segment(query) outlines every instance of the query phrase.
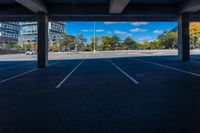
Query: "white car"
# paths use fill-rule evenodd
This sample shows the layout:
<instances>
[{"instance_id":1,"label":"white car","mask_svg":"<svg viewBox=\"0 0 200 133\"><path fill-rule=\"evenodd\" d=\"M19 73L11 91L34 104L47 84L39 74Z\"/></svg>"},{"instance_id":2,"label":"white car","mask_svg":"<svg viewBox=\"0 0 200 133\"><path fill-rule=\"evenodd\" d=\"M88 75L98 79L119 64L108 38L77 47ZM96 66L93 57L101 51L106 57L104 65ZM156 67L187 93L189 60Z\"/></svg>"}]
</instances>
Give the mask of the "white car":
<instances>
[{"instance_id":1,"label":"white car","mask_svg":"<svg viewBox=\"0 0 200 133\"><path fill-rule=\"evenodd\" d=\"M25 55L36 55L36 51L26 51Z\"/></svg>"}]
</instances>

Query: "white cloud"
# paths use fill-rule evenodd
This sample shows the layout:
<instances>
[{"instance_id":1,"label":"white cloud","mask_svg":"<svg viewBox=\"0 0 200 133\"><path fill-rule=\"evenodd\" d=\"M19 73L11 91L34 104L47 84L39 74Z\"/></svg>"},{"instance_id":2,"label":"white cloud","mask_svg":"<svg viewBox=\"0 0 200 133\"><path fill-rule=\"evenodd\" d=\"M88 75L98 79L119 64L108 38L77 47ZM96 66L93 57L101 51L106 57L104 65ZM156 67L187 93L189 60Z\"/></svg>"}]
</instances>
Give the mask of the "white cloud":
<instances>
[{"instance_id":1,"label":"white cloud","mask_svg":"<svg viewBox=\"0 0 200 133\"><path fill-rule=\"evenodd\" d=\"M81 30L81 32L92 32L93 30L88 29L85 29Z\"/></svg>"},{"instance_id":2,"label":"white cloud","mask_svg":"<svg viewBox=\"0 0 200 133\"><path fill-rule=\"evenodd\" d=\"M104 30L102 29L97 29L96 32L104 32Z\"/></svg>"},{"instance_id":3,"label":"white cloud","mask_svg":"<svg viewBox=\"0 0 200 133\"><path fill-rule=\"evenodd\" d=\"M146 32L147 30L146 29L134 28L135 29L130 29L130 31L134 33L139 32Z\"/></svg>"},{"instance_id":4,"label":"white cloud","mask_svg":"<svg viewBox=\"0 0 200 133\"><path fill-rule=\"evenodd\" d=\"M107 31L108 34L114 34L110 31Z\"/></svg>"},{"instance_id":5,"label":"white cloud","mask_svg":"<svg viewBox=\"0 0 200 133\"><path fill-rule=\"evenodd\" d=\"M122 31L117 31L119 30L115 31L115 34L123 35L128 36L132 36L132 34Z\"/></svg>"},{"instance_id":6,"label":"white cloud","mask_svg":"<svg viewBox=\"0 0 200 133\"><path fill-rule=\"evenodd\" d=\"M136 26L148 25L148 22L132 22L131 25Z\"/></svg>"},{"instance_id":7,"label":"white cloud","mask_svg":"<svg viewBox=\"0 0 200 133\"><path fill-rule=\"evenodd\" d=\"M158 34L162 34L163 32L163 30L156 30L154 31L153 32L153 33Z\"/></svg>"},{"instance_id":8,"label":"white cloud","mask_svg":"<svg viewBox=\"0 0 200 133\"><path fill-rule=\"evenodd\" d=\"M104 22L104 24L115 24L117 22Z\"/></svg>"},{"instance_id":9,"label":"white cloud","mask_svg":"<svg viewBox=\"0 0 200 133\"><path fill-rule=\"evenodd\" d=\"M108 24L106 25L113 24L124 24L128 22L104 22L104 24Z\"/></svg>"},{"instance_id":10,"label":"white cloud","mask_svg":"<svg viewBox=\"0 0 200 133\"><path fill-rule=\"evenodd\" d=\"M93 32L95 30L89 29L85 29L81 30L81 32ZM102 29L97 29L96 32L104 32L104 30Z\"/></svg>"},{"instance_id":11,"label":"white cloud","mask_svg":"<svg viewBox=\"0 0 200 133\"><path fill-rule=\"evenodd\" d=\"M126 35L127 33L128 32L119 31L115 31L115 35L116 34Z\"/></svg>"}]
</instances>

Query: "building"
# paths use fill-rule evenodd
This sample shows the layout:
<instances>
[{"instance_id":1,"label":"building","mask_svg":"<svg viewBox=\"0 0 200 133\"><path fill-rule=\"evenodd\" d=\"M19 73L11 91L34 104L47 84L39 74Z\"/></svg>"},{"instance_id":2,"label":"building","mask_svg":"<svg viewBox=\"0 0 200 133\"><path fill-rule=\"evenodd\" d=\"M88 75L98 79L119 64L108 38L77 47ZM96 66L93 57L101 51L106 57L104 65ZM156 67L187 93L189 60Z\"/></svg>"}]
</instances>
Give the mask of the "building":
<instances>
[{"instance_id":1,"label":"building","mask_svg":"<svg viewBox=\"0 0 200 133\"><path fill-rule=\"evenodd\" d=\"M63 37L64 33L64 22L49 22L49 44L55 44L59 45L60 39Z\"/></svg>"},{"instance_id":2,"label":"building","mask_svg":"<svg viewBox=\"0 0 200 133\"><path fill-rule=\"evenodd\" d=\"M0 22L0 46L1 48L3 44L12 44L10 45L18 43L19 31L20 27L19 29L19 23L17 22Z\"/></svg>"},{"instance_id":3,"label":"building","mask_svg":"<svg viewBox=\"0 0 200 133\"><path fill-rule=\"evenodd\" d=\"M20 29L19 44L23 45L24 44L37 44L37 32L38 34L37 27L37 22L20 22L19 25L20 25ZM64 31L64 22L49 22L49 31L48 29L49 35L49 45L51 44L55 44L59 45L59 42L62 37L63 37Z\"/></svg>"},{"instance_id":4,"label":"building","mask_svg":"<svg viewBox=\"0 0 200 133\"><path fill-rule=\"evenodd\" d=\"M20 22L19 25L20 25L20 29L19 42L20 45L27 44L37 44L37 22Z\"/></svg>"}]
</instances>

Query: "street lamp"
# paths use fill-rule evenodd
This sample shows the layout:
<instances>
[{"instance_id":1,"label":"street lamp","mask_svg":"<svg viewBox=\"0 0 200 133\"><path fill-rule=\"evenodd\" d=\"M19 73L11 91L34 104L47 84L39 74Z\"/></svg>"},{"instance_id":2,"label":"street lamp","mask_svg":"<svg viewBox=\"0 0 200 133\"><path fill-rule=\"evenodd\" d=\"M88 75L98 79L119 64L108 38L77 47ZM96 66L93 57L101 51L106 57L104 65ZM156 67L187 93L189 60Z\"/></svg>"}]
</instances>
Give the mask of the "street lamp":
<instances>
[{"instance_id":1,"label":"street lamp","mask_svg":"<svg viewBox=\"0 0 200 133\"><path fill-rule=\"evenodd\" d=\"M96 48L95 50L96 44L96 29L95 20L94 22L94 52L96 52Z\"/></svg>"}]
</instances>

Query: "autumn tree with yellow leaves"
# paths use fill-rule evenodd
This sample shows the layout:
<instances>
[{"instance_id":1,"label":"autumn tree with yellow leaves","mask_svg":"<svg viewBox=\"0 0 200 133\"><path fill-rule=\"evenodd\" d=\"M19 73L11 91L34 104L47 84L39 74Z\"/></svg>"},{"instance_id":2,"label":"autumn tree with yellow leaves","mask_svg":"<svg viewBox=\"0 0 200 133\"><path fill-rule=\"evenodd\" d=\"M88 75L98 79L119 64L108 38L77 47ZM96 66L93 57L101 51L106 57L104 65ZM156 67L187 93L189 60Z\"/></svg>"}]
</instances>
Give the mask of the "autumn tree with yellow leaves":
<instances>
[{"instance_id":1,"label":"autumn tree with yellow leaves","mask_svg":"<svg viewBox=\"0 0 200 133\"><path fill-rule=\"evenodd\" d=\"M190 42L191 46L196 47L194 46L199 46L200 44L200 23L198 22L192 22L190 25Z\"/></svg>"}]
</instances>

